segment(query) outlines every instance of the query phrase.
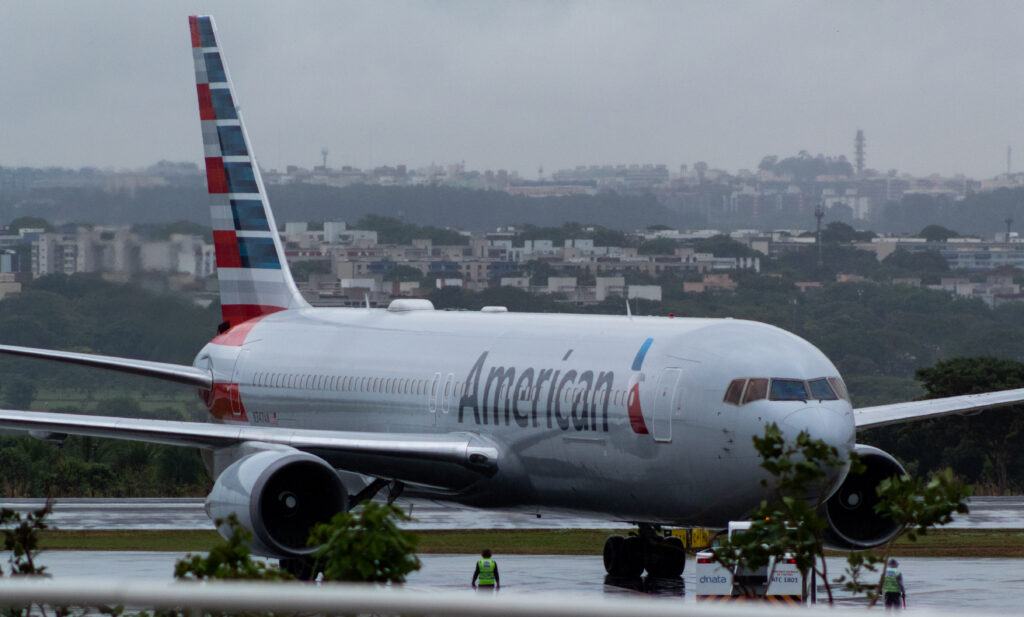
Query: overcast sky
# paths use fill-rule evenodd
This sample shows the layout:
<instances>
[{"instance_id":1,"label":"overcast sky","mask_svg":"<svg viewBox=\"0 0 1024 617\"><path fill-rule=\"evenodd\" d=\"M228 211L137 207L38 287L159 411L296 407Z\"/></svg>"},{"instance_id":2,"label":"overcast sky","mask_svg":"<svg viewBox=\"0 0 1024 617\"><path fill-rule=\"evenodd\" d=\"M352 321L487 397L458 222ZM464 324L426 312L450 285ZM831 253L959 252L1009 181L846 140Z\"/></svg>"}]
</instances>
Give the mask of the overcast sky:
<instances>
[{"instance_id":1,"label":"overcast sky","mask_svg":"<svg viewBox=\"0 0 1024 617\"><path fill-rule=\"evenodd\" d=\"M868 168L924 174L961 172L980 179L1005 172L1007 145L1016 148L1014 170L1024 170L1024 2L764 2L362 2L176 1L146 2L6 0L0 3L0 166L142 167L162 159L202 161L187 15L213 14L257 158L264 168L316 165L325 146L331 167L465 162L469 169L514 169L526 176L581 164L664 163L672 170L701 161L726 170L754 169L763 155L791 156L801 150L852 159L855 130L866 131Z\"/></svg>"}]
</instances>

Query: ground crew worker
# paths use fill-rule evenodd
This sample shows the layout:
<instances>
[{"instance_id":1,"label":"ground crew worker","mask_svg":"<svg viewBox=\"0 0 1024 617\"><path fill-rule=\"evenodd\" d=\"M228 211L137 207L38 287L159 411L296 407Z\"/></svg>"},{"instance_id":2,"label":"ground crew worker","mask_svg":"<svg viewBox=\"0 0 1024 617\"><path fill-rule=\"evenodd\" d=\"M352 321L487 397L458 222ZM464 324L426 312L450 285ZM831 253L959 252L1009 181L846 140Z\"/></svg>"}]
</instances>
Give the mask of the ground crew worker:
<instances>
[{"instance_id":1,"label":"ground crew worker","mask_svg":"<svg viewBox=\"0 0 1024 617\"><path fill-rule=\"evenodd\" d=\"M883 578L883 590L886 610L900 609L905 601L905 589L902 574L898 567L898 561L895 559L890 559Z\"/></svg>"},{"instance_id":2,"label":"ground crew worker","mask_svg":"<svg viewBox=\"0 0 1024 617\"><path fill-rule=\"evenodd\" d=\"M481 558L477 563L472 579L471 584L474 589L483 590L493 590L497 591L500 587L500 583L498 569L495 561L491 558L492 554L490 549L484 549L481 554Z\"/></svg>"}]
</instances>

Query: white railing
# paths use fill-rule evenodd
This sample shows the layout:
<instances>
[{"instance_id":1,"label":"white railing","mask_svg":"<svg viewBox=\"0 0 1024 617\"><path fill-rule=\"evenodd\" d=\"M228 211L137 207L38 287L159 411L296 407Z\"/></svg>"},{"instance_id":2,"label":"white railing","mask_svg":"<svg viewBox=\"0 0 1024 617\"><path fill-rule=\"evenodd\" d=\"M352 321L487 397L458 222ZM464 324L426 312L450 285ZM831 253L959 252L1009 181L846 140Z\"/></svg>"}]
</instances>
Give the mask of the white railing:
<instances>
[{"instance_id":1,"label":"white railing","mask_svg":"<svg viewBox=\"0 0 1024 617\"><path fill-rule=\"evenodd\" d=\"M708 604L656 597L614 597L542 594L493 596L465 591L416 591L355 584L311 584L288 582L225 582L105 581L101 579L42 579L0 578L0 606L35 604L54 606L94 607L123 605L128 607L196 609L231 612L262 612L336 615L340 614L435 615L449 617L655 617L683 615L691 617L744 617L752 615L799 615L803 617L835 617L835 611L822 607L799 609L750 603ZM925 610L914 610L919 617L959 614Z\"/></svg>"}]
</instances>

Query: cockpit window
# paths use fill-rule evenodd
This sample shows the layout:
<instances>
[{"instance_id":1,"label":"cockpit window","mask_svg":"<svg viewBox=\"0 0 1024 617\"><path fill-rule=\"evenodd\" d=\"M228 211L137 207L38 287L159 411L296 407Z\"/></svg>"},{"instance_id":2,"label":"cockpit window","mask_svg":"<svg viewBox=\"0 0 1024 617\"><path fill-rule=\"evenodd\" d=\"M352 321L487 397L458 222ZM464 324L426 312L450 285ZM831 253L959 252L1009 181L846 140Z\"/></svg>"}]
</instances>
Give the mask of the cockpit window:
<instances>
[{"instance_id":1,"label":"cockpit window","mask_svg":"<svg viewBox=\"0 0 1024 617\"><path fill-rule=\"evenodd\" d=\"M768 379L755 378L749 380L747 386L743 399L743 404L749 403L749 402L766 398L768 389Z\"/></svg>"},{"instance_id":2,"label":"cockpit window","mask_svg":"<svg viewBox=\"0 0 1024 617\"><path fill-rule=\"evenodd\" d=\"M782 379L773 379L771 385L770 399L776 401L785 401L798 400L805 401L809 399L805 384L802 380Z\"/></svg>"},{"instance_id":3,"label":"cockpit window","mask_svg":"<svg viewBox=\"0 0 1024 617\"><path fill-rule=\"evenodd\" d=\"M838 397L849 402L850 400L848 391L842 379L838 377L829 377L827 380Z\"/></svg>"},{"instance_id":4,"label":"cockpit window","mask_svg":"<svg viewBox=\"0 0 1024 617\"><path fill-rule=\"evenodd\" d=\"M828 382L828 380L824 378L811 380L807 383L810 389L812 399L823 400L836 400L838 397Z\"/></svg>"},{"instance_id":5,"label":"cockpit window","mask_svg":"<svg viewBox=\"0 0 1024 617\"><path fill-rule=\"evenodd\" d=\"M734 379L729 385L723 399L723 402L739 406L744 386L746 382L746 379Z\"/></svg>"}]
</instances>

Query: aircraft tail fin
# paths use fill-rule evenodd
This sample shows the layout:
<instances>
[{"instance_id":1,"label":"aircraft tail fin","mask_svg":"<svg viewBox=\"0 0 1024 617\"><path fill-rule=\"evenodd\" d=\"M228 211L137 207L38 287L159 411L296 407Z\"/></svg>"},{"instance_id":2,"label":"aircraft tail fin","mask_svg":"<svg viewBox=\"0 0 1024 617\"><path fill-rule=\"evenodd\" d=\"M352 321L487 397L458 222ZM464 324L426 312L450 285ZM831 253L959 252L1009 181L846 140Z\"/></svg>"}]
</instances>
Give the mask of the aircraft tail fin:
<instances>
[{"instance_id":1,"label":"aircraft tail fin","mask_svg":"<svg viewBox=\"0 0 1024 617\"><path fill-rule=\"evenodd\" d=\"M223 318L222 331L252 318L291 308L308 307L298 290L291 275L266 192L234 94L211 16L190 16L189 21L194 61L201 124Z\"/></svg>"}]
</instances>

